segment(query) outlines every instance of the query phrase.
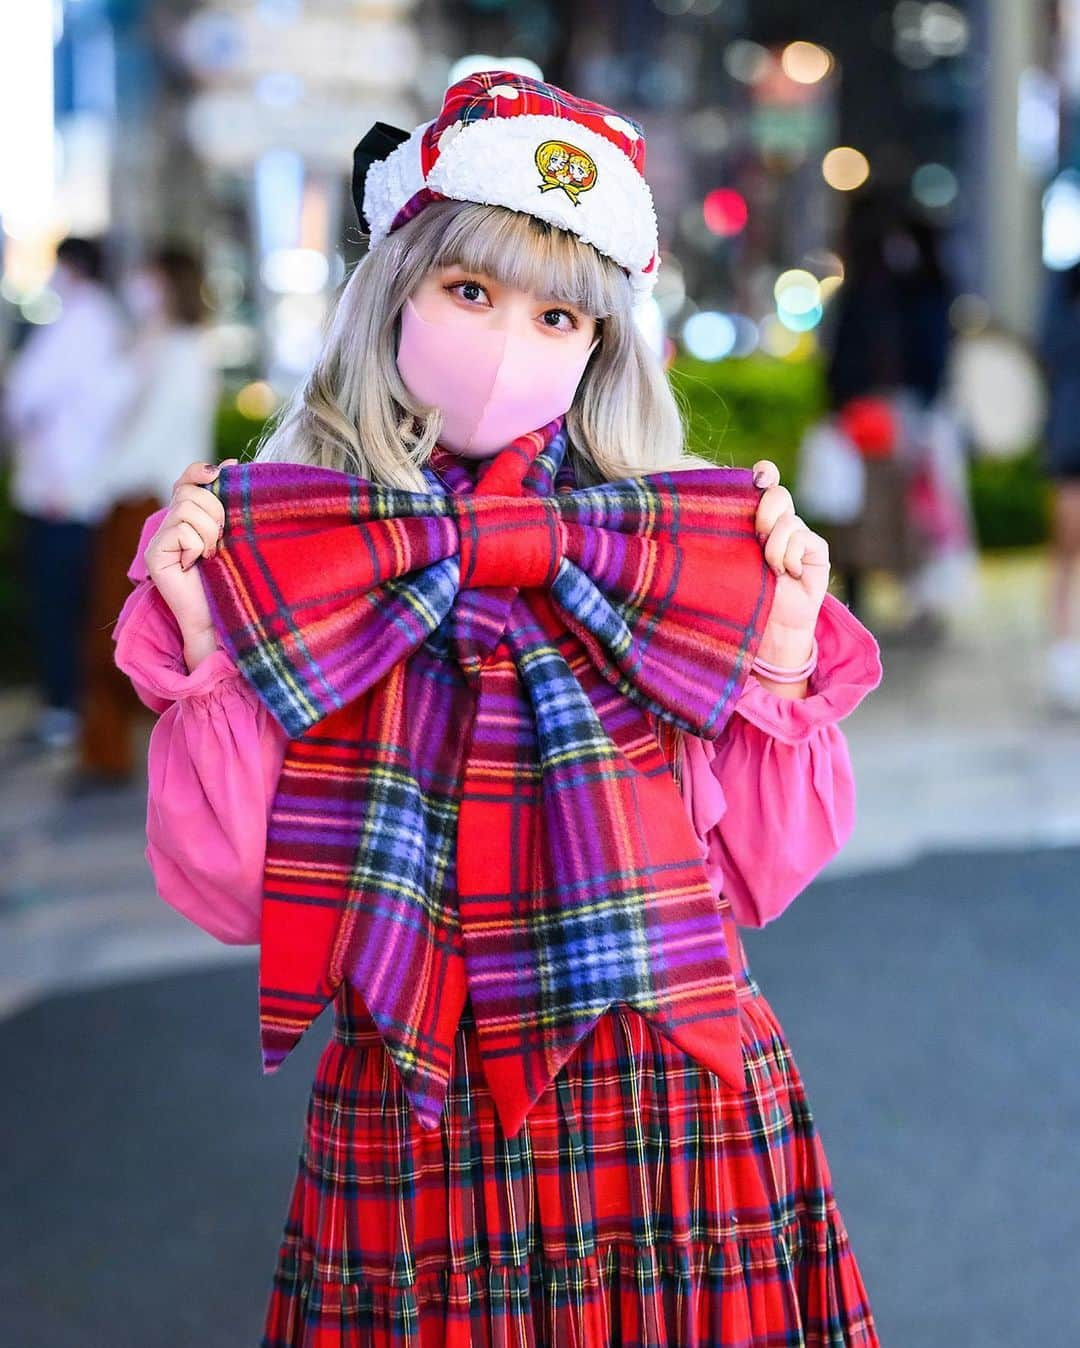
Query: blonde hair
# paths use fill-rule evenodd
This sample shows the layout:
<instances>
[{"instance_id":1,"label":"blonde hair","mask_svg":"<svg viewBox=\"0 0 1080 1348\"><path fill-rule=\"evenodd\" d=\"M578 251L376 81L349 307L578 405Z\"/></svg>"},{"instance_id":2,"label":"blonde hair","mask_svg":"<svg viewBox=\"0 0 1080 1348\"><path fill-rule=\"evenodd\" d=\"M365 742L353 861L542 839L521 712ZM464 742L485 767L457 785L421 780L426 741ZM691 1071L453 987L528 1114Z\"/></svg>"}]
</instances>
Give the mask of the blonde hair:
<instances>
[{"instance_id":1,"label":"blonde hair","mask_svg":"<svg viewBox=\"0 0 1080 1348\"><path fill-rule=\"evenodd\" d=\"M313 370L281 410L253 456L260 461L300 462L343 471L404 490L428 490L421 470L439 437L442 412L416 404L403 384L396 363L400 312L405 300L431 270L454 264L488 275L496 281L572 305L598 320L600 338L567 414L568 448L580 486L651 472L713 465L686 452L684 422L661 364L632 318L630 281L619 265L576 236L533 216L501 207L449 200L431 203L358 262L339 297Z\"/></svg>"}]
</instances>

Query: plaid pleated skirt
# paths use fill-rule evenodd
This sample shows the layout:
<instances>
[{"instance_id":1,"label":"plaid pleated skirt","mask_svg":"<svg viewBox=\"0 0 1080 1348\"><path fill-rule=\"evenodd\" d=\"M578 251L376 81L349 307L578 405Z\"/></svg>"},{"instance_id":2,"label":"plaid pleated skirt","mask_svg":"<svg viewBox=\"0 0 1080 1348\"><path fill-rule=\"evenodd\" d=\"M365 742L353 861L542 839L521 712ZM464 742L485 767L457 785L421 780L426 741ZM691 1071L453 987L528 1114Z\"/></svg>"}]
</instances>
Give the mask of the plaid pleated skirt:
<instances>
[{"instance_id":1,"label":"plaid pleated skirt","mask_svg":"<svg viewBox=\"0 0 1080 1348\"><path fill-rule=\"evenodd\" d=\"M334 1035L321 1056L311 1096L299 1164L266 1316L262 1348L766 1348L819 1348L879 1344L866 1293L833 1193L830 1176L797 1069L774 1014L744 965L737 977L746 1087L733 1092L622 1003L605 1013L540 1098L515 1139L505 1139L486 1087L468 1002L456 1038L453 1078L440 1128L427 1134L416 1121L364 1004L345 986L337 994Z\"/></svg>"}]
</instances>

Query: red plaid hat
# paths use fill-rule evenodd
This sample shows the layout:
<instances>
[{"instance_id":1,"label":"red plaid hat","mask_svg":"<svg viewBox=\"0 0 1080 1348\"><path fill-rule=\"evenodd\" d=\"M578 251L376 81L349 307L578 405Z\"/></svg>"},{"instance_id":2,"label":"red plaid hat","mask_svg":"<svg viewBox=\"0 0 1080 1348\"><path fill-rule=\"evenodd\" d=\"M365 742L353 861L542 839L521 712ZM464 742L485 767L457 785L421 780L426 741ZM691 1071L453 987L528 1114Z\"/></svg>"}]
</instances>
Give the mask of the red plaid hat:
<instances>
[{"instance_id":1,"label":"red plaid hat","mask_svg":"<svg viewBox=\"0 0 1080 1348\"><path fill-rule=\"evenodd\" d=\"M621 265L631 280L635 304L650 296L659 266L657 222L651 192L644 178L645 138L641 124L604 106L574 96L557 87L506 69L473 73L447 89L439 117L408 132L379 122L363 138L354 154L353 195L361 225L369 234L371 249L434 200L453 199L498 205L530 214L572 232Z\"/></svg>"}]
</instances>

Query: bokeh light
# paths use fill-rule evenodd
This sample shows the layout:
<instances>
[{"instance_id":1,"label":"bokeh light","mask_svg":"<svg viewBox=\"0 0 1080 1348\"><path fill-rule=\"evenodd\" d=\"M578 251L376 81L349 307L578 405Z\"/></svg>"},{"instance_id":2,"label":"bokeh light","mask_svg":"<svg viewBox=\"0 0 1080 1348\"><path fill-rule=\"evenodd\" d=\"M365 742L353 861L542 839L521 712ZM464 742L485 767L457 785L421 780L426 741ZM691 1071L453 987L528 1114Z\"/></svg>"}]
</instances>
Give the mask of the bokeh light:
<instances>
[{"instance_id":1,"label":"bokeh light","mask_svg":"<svg viewBox=\"0 0 1080 1348\"><path fill-rule=\"evenodd\" d=\"M1043 260L1048 269L1065 270L1080 262L1080 173L1071 169L1063 172L1050 184L1043 197L1042 246Z\"/></svg>"},{"instance_id":2,"label":"bokeh light","mask_svg":"<svg viewBox=\"0 0 1080 1348\"><path fill-rule=\"evenodd\" d=\"M711 191L706 195L703 205L703 214L706 225L711 232L722 237L731 237L741 232L747 223L748 215L748 208L746 200L738 191L728 188L719 188Z\"/></svg>"},{"instance_id":3,"label":"bokeh light","mask_svg":"<svg viewBox=\"0 0 1080 1348\"><path fill-rule=\"evenodd\" d=\"M739 335L735 324L729 315L714 311L703 311L691 316L682 327L682 339L687 351L696 358L705 361L721 360L732 354L737 344Z\"/></svg>"},{"instance_id":4,"label":"bokeh light","mask_svg":"<svg viewBox=\"0 0 1080 1348\"><path fill-rule=\"evenodd\" d=\"M735 357L746 357L752 354L760 345L760 335L758 326L752 319L742 314L732 314L731 319L735 328L735 342L731 355Z\"/></svg>"},{"instance_id":5,"label":"bokeh light","mask_svg":"<svg viewBox=\"0 0 1080 1348\"><path fill-rule=\"evenodd\" d=\"M870 173L870 166L867 158L861 151L849 146L838 146L830 150L824 157L822 164L823 177L830 187L839 191L853 191L866 182Z\"/></svg>"},{"instance_id":6,"label":"bokeh light","mask_svg":"<svg viewBox=\"0 0 1080 1348\"><path fill-rule=\"evenodd\" d=\"M724 53L724 66L731 77L742 83L752 84L763 78L773 64L773 57L767 49L759 44L748 40L738 40L729 44Z\"/></svg>"},{"instance_id":7,"label":"bokeh light","mask_svg":"<svg viewBox=\"0 0 1080 1348\"><path fill-rule=\"evenodd\" d=\"M262 265L262 278L267 287L275 292L289 294L317 294L325 287L329 278L329 265L327 257L317 250L305 248L279 248L268 254Z\"/></svg>"},{"instance_id":8,"label":"bokeh light","mask_svg":"<svg viewBox=\"0 0 1080 1348\"><path fill-rule=\"evenodd\" d=\"M236 394L235 403L237 410L244 416L253 420L263 420L272 414L278 403L277 395L269 383L262 381L253 381L241 388Z\"/></svg>"},{"instance_id":9,"label":"bokeh light","mask_svg":"<svg viewBox=\"0 0 1080 1348\"><path fill-rule=\"evenodd\" d=\"M56 292L45 287L36 294L25 299L20 306L20 311L24 319L31 324L44 326L54 322L60 317L63 307L60 297Z\"/></svg>"},{"instance_id":10,"label":"bokeh light","mask_svg":"<svg viewBox=\"0 0 1080 1348\"><path fill-rule=\"evenodd\" d=\"M969 23L965 14L952 3L928 3L923 6L920 26L922 42L933 55L942 57L959 55L967 47L969 39Z\"/></svg>"},{"instance_id":11,"label":"bokeh light","mask_svg":"<svg viewBox=\"0 0 1080 1348\"><path fill-rule=\"evenodd\" d=\"M759 326L761 349L770 355L781 358L791 354L799 346L799 335L785 326L776 314L769 314L761 322Z\"/></svg>"},{"instance_id":12,"label":"bokeh light","mask_svg":"<svg viewBox=\"0 0 1080 1348\"><path fill-rule=\"evenodd\" d=\"M447 87L476 72L494 69L508 70L540 80L544 78L541 67L529 58L509 56L495 56L476 53L470 53L454 61L446 78Z\"/></svg>"},{"instance_id":13,"label":"bokeh light","mask_svg":"<svg viewBox=\"0 0 1080 1348\"><path fill-rule=\"evenodd\" d=\"M788 78L798 83L808 85L818 83L829 74L833 66L833 57L828 50L816 44L805 41L794 41L784 48L781 58L781 65Z\"/></svg>"},{"instance_id":14,"label":"bokeh light","mask_svg":"<svg viewBox=\"0 0 1080 1348\"><path fill-rule=\"evenodd\" d=\"M939 163L927 163L920 166L913 174L911 184L912 195L921 205L933 209L939 209L952 205L958 194L958 184L956 176L948 167Z\"/></svg>"},{"instance_id":15,"label":"bokeh light","mask_svg":"<svg viewBox=\"0 0 1080 1348\"><path fill-rule=\"evenodd\" d=\"M949 309L950 324L956 332L967 336L976 335L986 330L990 322L991 316L990 306L983 296L972 293L965 293L957 296L952 302Z\"/></svg>"},{"instance_id":16,"label":"bokeh light","mask_svg":"<svg viewBox=\"0 0 1080 1348\"><path fill-rule=\"evenodd\" d=\"M781 307L777 311L777 316L782 324L792 331L798 333L807 332L819 325L823 317L823 305L819 302L810 308L802 311L794 312Z\"/></svg>"},{"instance_id":17,"label":"bokeh light","mask_svg":"<svg viewBox=\"0 0 1080 1348\"><path fill-rule=\"evenodd\" d=\"M800 268L784 271L777 279L774 286L774 294L778 308L793 314L807 313L820 304L820 287L817 278L809 271Z\"/></svg>"},{"instance_id":18,"label":"bokeh light","mask_svg":"<svg viewBox=\"0 0 1080 1348\"><path fill-rule=\"evenodd\" d=\"M819 282L810 271L799 268L783 272L775 282L774 292L777 308L776 316L784 327L794 332L805 332L817 326L823 318L823 304Z\"/></svg>"},{"instance_id":19,"label":"bokeh light","mask_svg":"<svg viewBox=\"0 0 1080 1348\"><path fill-rule=\"evenodd\" d=\"M819 351L819 343L814 333L810 331L805 331L794 335L794 340L788 349L783 353L781 358L791 363L800 363L812 359Z\"/></svg>"},{"instance_id":20,"label":"bokeh light","mask_svg":"<svg viewBox=\"0 0 1080 1348\"><path fill-rule=\"evenodd\" d=\"M820 298L822 305L826 305L835 293L839 290L843 283L843 276L839 274L832 274L822 278L819 283Z\"/></svg>"}]
</instances>

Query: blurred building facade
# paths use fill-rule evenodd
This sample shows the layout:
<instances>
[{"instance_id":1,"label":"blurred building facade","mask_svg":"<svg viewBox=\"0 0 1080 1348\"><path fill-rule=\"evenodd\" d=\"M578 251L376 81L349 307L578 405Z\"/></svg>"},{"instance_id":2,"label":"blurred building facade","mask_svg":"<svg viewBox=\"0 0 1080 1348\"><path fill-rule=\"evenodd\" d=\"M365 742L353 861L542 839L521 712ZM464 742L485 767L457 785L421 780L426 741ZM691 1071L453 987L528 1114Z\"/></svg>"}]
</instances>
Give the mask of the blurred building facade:
<instances>
[{"instance_id":1,"label":"blurred building facade","mask_svg":"<svg viewBox=\"0 0 1080 1348\"><path fill-rule=\"evenodd\" d=\"M1075 161L1080 75L1080 0L823 1L812 8L791 0L522 0L68 0L7 8L0 45L7 53L7 115L27 131L24 145L5 151L0 197L4 252L3 306L9 342L21 323L47 321L56 308L43 292L53 245L65 232L107 234L115 263L124 264L165 238L195 244L206 259L216 354L223 369L282 388L302 374L316 346L330 297L360 250L347 187L352 145L376 118L409 127L434 111L445 85L469 68L521 60L550 80L639 117L649 133L648 175L656 198L665 263L657 293L657 321L677 343L710 360L761 350L786 358L811 353L827 301L843 278L834 246L848 196L869 183L907 197L947 231L954 273L987 313L1019 333L1030 333L1036 316L1044 194ZM48 106L29 78L49 69Z\"/></svg>"}]
</instances>

